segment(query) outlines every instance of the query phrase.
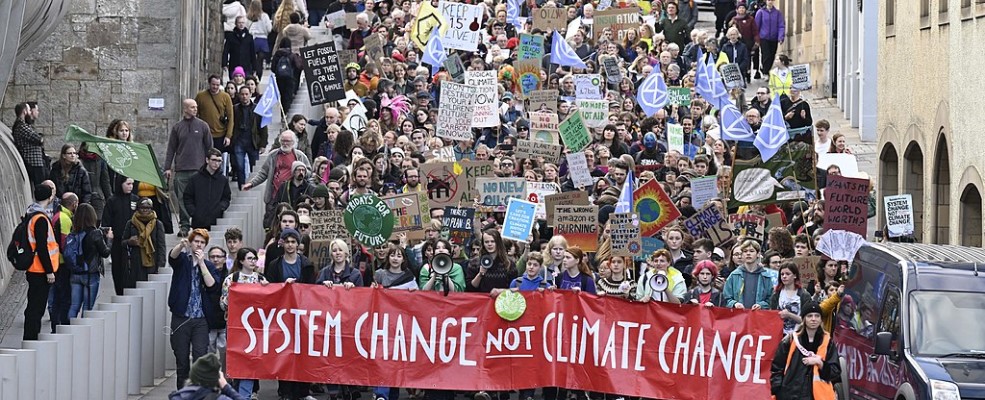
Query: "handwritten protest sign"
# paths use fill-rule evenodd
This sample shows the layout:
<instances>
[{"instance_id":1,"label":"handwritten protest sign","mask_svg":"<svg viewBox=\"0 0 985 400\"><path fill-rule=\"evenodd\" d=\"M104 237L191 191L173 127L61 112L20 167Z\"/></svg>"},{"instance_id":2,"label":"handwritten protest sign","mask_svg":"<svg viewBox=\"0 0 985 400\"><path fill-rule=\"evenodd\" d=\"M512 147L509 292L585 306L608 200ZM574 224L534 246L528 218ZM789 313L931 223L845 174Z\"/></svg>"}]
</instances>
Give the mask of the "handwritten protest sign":
<instances>
[{"instance_id":1,"label":"handwritten protest sign","mask_svg":"<svg viewBox=\"0 0 985 400\"><path fill-rule=\"evenodd\" d=\"M570 176L575 187L581 188L590 187L595 183L587 164L587 159L585 153L581 151L574 153L569 153L566 158Z\"/></svg>"},{"instance_id":2,"label":"handwritten protest sign","mask_svg":"<svg viewBox=\"0 0 985 400\"><path fill-rule=\"evenodd\" d=\"M642 253L642 244L640 238L640 228L638 222L634 222L632 213L612 213L609 220L610 228L610 237L612 250L612 254L616 256L627 256L634 257Z\"/></svg>"},{"instance_id":3,"label":"handwritten protest sign","mask_svg":"<svg viewBox=\"0 0 985 400\"><path fill-rule=\"evenodd\" d=\"M564 147L562 146L535 140L518 139L515 152L516 157L523 158L538 158L543 157L546 162L556 163Z\"/></svg>"},{"instance_id":4,"label":"handwritten protest sign","mask_svg":"<svg viewBox=\"0 0 985 400\"><path fill-rule=\"evenodd\" d=\"M576 103L584 121L586 127L591 128L601 128L608 124L608 116L609 112L608 107L608 101L603 100L577 99Z\"/></svg>"},{"instance_id":5,"label":"handwritten protest sign","mask_svg":"<svg viewBox=\"0 0 985 400\"><path fill-rule=\"evenodd\" d=\"M469 86L446 81L442 83L438 120L436 128L436 136L453 140L469 140L473 138L471 127L475 105L475 88Z\"/></svg>"},{"instance_id":6,"label":"handwritten protest sign","mask_svg":"<svg viewBox=\"0 0 985 400\"><path fill-rule=\"evenodd\" d=\"M339 55L339 64L343 68L351 63L357 62L358 56L358 50L352 49L345 49L341 50L336 50Z\"/></svg>"},{"instance_id":7,"label":"handwritten protest sign","mask_svg":"<svg viewBox=\"0 0 985 400\"><path fill-rule=\"evenodd\" d=\"M384 55L383 48L384 41L382 35L377 33L368 35L364 39L364 48L366 52L366 59L378 63Z\"/></svg>"},{"instance_id":8,"label":"handwritten protest sign","mask_svg":"<svg viewBox=\"0 0 985 400\"><path fill-rule=\"evenodd\" d=\"M692 206L699 209L704 206L708 201L718 197L717 176L706 176L702 177L696 177L691 179L691 194Z\"/></svg>"},{"instance_id":9,"label":"handwritten protest sign","mask_svg":"<svg viewBox=\"0 0 985 400\"><path fill-rule=\"evenodd\" d=\"M541 90L536 90L531 92L529 96L529 109L532 112L552 112L556 116L559 93L558 89L545 89Z\"/></svg>"},{"instance_id":10,"label":"handwritten protest sign","mask_svg":"<svg viewBox=\"0 0 985 400\"><path fill-rule=\"evenodd\" d=\"M448 206L470 205L478 195L476 184L476 177L488 177L493 175L493 161L466 161L452 162L426 163L420 165L422 181L427 183L427 190L429 198L430 206L436 208Z\"/></svg>"},{"instance_id":11,"label":"handwritten protest sign","mask_svg":"<svg viewBox=\"0 0 985 400\"><path fill-rule=\"evenodd\" d=\"M591 139L583 118L580 111L576 111L567 117L559 126L559 131L562 142L571 152L579 152L589 145Z\"/></svg>"},{"instance_id":12,"label":"handwritten protest sign","mask_svg":"<svg viewBox=\"0 0 985 400\"><path fill-rule=\"evenodd\" d=\"M767 232L774 227L782 227L786 225L783 222L783 216L782 212L776 212L774 213L767 213L765 217L766 219L766 224L765 228Z\"/></svg>"},{"instance_id":13,"label":"handwritten protest sign","mask_svg":"<svg viewBox=\"0 0 985 400\"><path fill-rule=\"evenodd\" d=\"M559 189L557 184L550 182L525 182L525 196L526 200L537 204L537 209L536 211L537 219L542 220L546 220L546 211L545 202L547 196L558 193Z\"/></svg>"},{"instance_id":14,"label":"handwritten protest sign","mask_svg":"<svg viewBox=\"0 0 985 400\"><path fill-rule=\"evenodd\" d=\"M339 62L339 58L333 42L330 41L300 49L304 65L303 69L309 93L309 98L311 105L318 105L346 98L342 72Z\"/></svg>"},{"instance_id":15,"label":"handwritten protest sign","mask_svg":"<svg viewBox=\"0 0 985 400\"><path fill-rule=\"evenodd\" d=\"M531 10L533 21L533 29L538 29L547 32L564 30L566 27L566 21L567 17L565 8L561 7L541 7Z\"/></svg>"},{"instance_id":16,"label":"handwritten protest sign","mask_svg":"<svg viewBox=\"0 0 985 400\"><path fill-rule=\"evenodd\" d=\"M808 90L812 88L810 72L810 64L800 64L796 65L790 66L790 72L792 80L792 87L801 90Z\"/></svg>"},{"instance_id":17,"label":"handwritten protest sign","mask_svg":"<svg viewBox=\"0 0 985 400\"><path fill-rule=\"evenodd\" d=\"M670 104L675 105L689 107L691 102L691 88L681 87L672 87L668 88Z\"/></svg>"},{"instance_id":18,"label":"handwritten protest sign","mask_svg":"<svg viewBox=\"0 0 985 400\"><path fill-rule=\"evenodd\" d=\"M555 235L563 235L569 246L577 246L586 252L596 251L598 247L598 207L595 205L560 205L556 207L553 223Z\"/></svg>"},{"instance_id":19,"label":"handwritten protest sign","mask_svg":"<svg viewBox=\"0 0 985 400\"><path fill-rule=\"evenodd\" d=\"M540 61L545 54L544 41L544 36L540 35L534 35L525 33L521 33L517 50L517 54L518 60L534 59Z\"/></svg>"},{"instance_id":20,"label":"handwritten protest sign","mask_svg":"<svg viewBox=\"0 0 985 400\"><path fill-rule=\"evenodd\" d=\"M466 86L474 87L476 91L475 98L475 103L472 124L473 127L491 127L500 125L498 110L499 104L496 71L490 70L485 70L481 71L465 71L464 79Z\"/></svg>"},{"instance_id":21,"label":"handwritten protest sign","mask_svg":"<svg viewBox=\"0 0 985 400\"><path fill-rule=\"evenodd\" d=\"M450 145L439 148L433 149L425 153L425 157L429 160L434 159L438 161L445 162L455 162L454 146Z\"/></svg>"},{"instance_id":22,"label":"handwritten protest sign","mask_svg":"<svg viewBox=\"0 0 985 400\"><path fill-rule=\"evenodd\" d=\"M625 31L639 26L641 19L641 12L639 7L634 6L625 8L611 8L601 11L594 12L594 23L593 25L594 39L598 40L605 28L611 28L612 35L612 39L620 41L624 39Z\"/></svg>"},{"instance_id":23,"label":"handwritten protest sign","mask_svg":"<svg viewBox=\"0 0 985 400\"><path fill-rule=\"evenodd\" d=\"M558 144L558 115L553 112L529 112L530 122L530 139L538 141L553 144Z\"/></svg>"},{"instance_id":24,"label":"handwritten protest sign","mask_svg":"<svg viewBox=\"0 0 985 400\"><path fill-rule=\"evenodd\" d=\"M668 151L677 151L681 154L684 154L684 135L683 126L678 124L667 124L667 129Z\"/></svg>"},{"instance_id":25,"label":"handwritten protest sign","mask_svg":"<svg viewBox=\"0 0 985 400\"><path fill-rule=\"evenodd\" d=\"M480 5L471 5L462 3L446 1L440 1L438 7L443 17L448 23L441 40L445 48L463 50L471 52L477 51L478 44L482 39L481 23L482 25L484 7Z\"/></svg>"},{"instance_id":26,"label":"handwritten protest sign","mask_svg":"<svg viewBox=\"0 0 985 400\"><path fill-rule=\"evenodd\" d=\"M314 265L319 267L324 266L329 264L331 260L331 253L330 248L331 240L313 240L308 244L307 253L307 257L312 263Z\"/></svg>"},{"instance_id":27,"label":"handwritten protest sign","mask_svg":"<svg viewBox=\"0 0 985 400\"><path fill-rule=\"evenodd\" d=\"M610 84L618 84L622 81L623 77L621 71L619 67L619 60L615 57L603 57L602 62L606 77L606 82Z\"/></svg>"},{"instance_id":28,"label":"handwritten protest sign","mask_svg":"<svg viewBox=\"0 0 985 400\"><path fill-rule=\"evenodd\" d=\"M684 225L690 234L695 238L702 237L711 239L715 246L730 242L735 236L732 224L725 217L720 209L712 204L704 207L697 213L684 221Z\"/></svg>"},{"instance_id":29,"label":"handwritten protest sign","mask_svg":"<svg viewBox=\"0 0 985 400\"><path fill-rule=\"evenodd\" d=\"M460 244L464 244L470 241L475 234L475 209L471 208L462 208L447 206L446 205L442 219L442 225L449 230L449 240L453 243Z\"/></svg>"},{"instance_id":30,"label":"handwritten protest sign","mask_svg":"<svg viewBox=\"0 0 985 400\"><path fill-rule=\"evenodd\" d=\"M824 226L826 230L843 230L857 233L865 238L867 227L867 215L869 192L869 180L832 175L828 177L825 193L825 217Z\"/></svg>"},{"instance_id":31,"label":"handwritten protest sign","mask_svg":"<svg viewBox=\"0 0 985 400\"><path fill-rule=\"evenodd\" d=\"M899 237L913 234L915 227L912 196L909 194L887 196L883 199L889 237Z\"/></svg>"},{"instance_id":32,"label":"handwritten protest sign","mask_svg":"<svg viewBox=\"0 0 985 400\"><path fill-rule=\"evenodd\" d=\"M557 206L566 205L581 205L586 206L590 204L588 192L582 190L580 191L574 191L552 194L545 197L545 203L546 219L552 226L554 223L556 213L555 210Z\"/></svg>"},{"instance_id":33,"label":"handwritten protest sign","mask_svg":"<svg viewBox=\"0 0 985 400\"><path fill-rule=\"evenodd\" d=\"M461 57L456 53L447 57L443 63L443 65L450 76L455 83L465 84L465 73L466 71Z\"/></svg>"},{"instance_id":34,"label":"handwritten protest sign","mask_svg":"<svg viewBox=\"0 0 985 400\"><path fill-rule=\"evenodd\" d=\"M820 262L821 258L820 256L804 256L800 257L794 257L791 261L797 265L799 274L800 281L805 285L809 284L809 283L818 281L817 266Z\"/></svg>"},{"instance_id":35,"label":"handwritten protest sign","mask_svg":"<svg viewBox=\"0 0 985 400\"><path fill-rule=\"evenodd\" d=\"M574 74L575 91L575 98L580 100L583 99L602 99L602 90L601 92L602 81L599 74Z\"/></svg>"},{"instance_id":36,"label":"handwritten protest sign","mask_svg":"<svg viewBox=\"0 0 985 400\"><path fill-rule=\"evenodd\" d=\"M510 198L525 199L525 187L526 181L522 178L477 178L477 185L479 196L479 203L485 206L505 206Z\"/></svg>"},{"instance_id":37,"label":"handwritten protest sign","mask_svg":"<svg viewBox=\"0 0 985 400\"><path fill-rule=\"evenodd\" d=\"M733 233L737 236L742 236L746 239L751 239L762 243L765 238L765 227L766 219L763 215L751 213L743 213L741 214L729 214L729 221L733 226Z\"/></svg>"},{"instance_id":38,"label":"handwritten protest sign","mask_svg":"<svg viewBox=\"0 0 985 400\"><path fill-rule=\"evenodd\" d=\"M739 65L734 63L721 65L720 71L725 83L726 88L731 89L745 87L745 83Z\"/></svg>"},{"instance_id":39,"label":"handwritten protest sign","mask_svg":"<svg viewBox=\"0 0 985 400\"><path fill-rule=\"evenodd\" d=\"M531 233L535 220L536 204L517 198L510 198L507 207L501 234L502 238L506 240L511 240L528 243L530 242Z\"/></svg>"},{"instance_id":40,"label":"handwritten protest sign","mask_svg":"<svg viewBox=\"0 0 985 400\"><path fill-rule=\"evenodd\" d=\"M381 198L394 213L395 221L393 232L389 240L396 240L399 233L405 233L410 240L419 240L424 239L424 227L430 223L430 206L425 192L413 192L388 196Z\"/></svg>"},{"instance_id":41,"label":"handwritten protest sign","mask_svg":"<svg viewBox=\"0 0 985 400\"><path fill-rule=\"evenodd\" d=\"M520 89L520 98L527 99L532 91L541 89L541 60L537 59L518 60L514 63Z\"/></svg>"},{"instance_id":42,"label":"handwritten protest sign","mask_svg":"<svg viewBox=\"0 0 985 400\"><path fill-rule=\"evenodd\" d=\"M338 238L348 238L348 233L345 227L342 210L322 210L310 212L312 220L311 229L309 236L312 241L317 241L324 240L329 241Z\"/></svg>"}]
</instances>

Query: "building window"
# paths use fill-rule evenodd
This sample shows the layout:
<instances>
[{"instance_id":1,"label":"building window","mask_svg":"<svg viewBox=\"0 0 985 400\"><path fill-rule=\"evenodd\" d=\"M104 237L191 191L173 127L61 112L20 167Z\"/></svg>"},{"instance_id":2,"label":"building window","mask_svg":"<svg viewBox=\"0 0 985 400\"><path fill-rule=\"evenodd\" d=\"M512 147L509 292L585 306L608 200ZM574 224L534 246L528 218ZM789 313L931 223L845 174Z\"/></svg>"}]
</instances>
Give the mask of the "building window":
<instances>
[{"instance_id":1,"label":"building window","mask_svg":"<svg viewBox=\"0 0 985 400\"><path fill-rule=\"evenodd\" d=\"M960 12L962 21L972 19L972 4L973 0L961 0L961 5ZM977 0L975 1L981 1Z\"/></svg>"},{"instance_id":2,"label":"building window","mask_svg":"<svg viewBox=\"0 0 985 400\"><path fill-rule=\"evenodd\" d=\"M949 0L938 0L939 7L938 8L938 25L945 25L949 23L948 11L949 5Z\"/></svg>"},{"instance_id":3,"label":"building window","mask_svg":"<svg viewBox=\"0 0 985 400\"><path fill-rule=\"evenodd\" d=\"M930 0L920 0L920 29L929 28L930 24Z\"/></svg>"},{"instance_id":4,"label":"building window","mask_svg":"<svg viewBox=\"0 0 985 400\"><path fill-rule=\"evenodd\" d=\"M804 21L805 21L804 32L808 32L812 30L813 8L813 0L805 0L805 12Z\"/></svg>"},{"instance_id":5,"label":"building window","mask_svg":"<svg viewBox=\"0 0 985 400\"><path fill-rule=\"evenodd\" d=\"M895 21L896 11L895 13L896 0L886 0L884 4L885 4L886 17L886 36L891 37L895 35Z\"/></svg>"}]
</instances>

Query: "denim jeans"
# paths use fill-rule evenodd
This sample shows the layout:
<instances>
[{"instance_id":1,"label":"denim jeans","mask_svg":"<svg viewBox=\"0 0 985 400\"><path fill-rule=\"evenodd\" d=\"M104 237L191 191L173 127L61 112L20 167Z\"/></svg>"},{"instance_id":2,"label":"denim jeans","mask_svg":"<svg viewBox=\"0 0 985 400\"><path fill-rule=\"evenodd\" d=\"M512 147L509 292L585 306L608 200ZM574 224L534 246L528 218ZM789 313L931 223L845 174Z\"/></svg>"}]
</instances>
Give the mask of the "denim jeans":
<instances>
[{"instance_id":1,"label":"denim jeans","mask_svg":"<svg viewBox=\"0 0 985 400\"><path fill-rule=\"evenodd\" d=\"M98 295L100 281L100 277L99 273L92 273L88 274L73 274L71 280L71 306L69 310L69 318L77 318L83 306L86 311L91 310Z\"/></svg>"},{"instance_id":2,"label":"denim jeans","mask_svg":"<svg viewBox=\"0 0 985 400\"><path fill-rule=\"evenodd\" d=\"M309 14L308 19L309 26L314 27L320 25L323 18L327 13L327 10L310 8L308 10Z\"/></svg>"},{"instance_id":3,"label":"denim jeans","mask_svg":"<svg viewBox=\"0 0 985 400\"><path fill-rule=\"evenodd\" d=\"M71 285L72 273L70 269L63 265L55 273L56 278L54 283L50 286L48 298L48 310L51 326L51 332L54 333L57 325L69 325L69 313L72 302L72 292Z\"/></svg>"},{"instance_id":4,"label":"denim jeans","mask_svg":"<svg viewBox=\"0 0 985 400\"><path fill-rule=\"evenodd\" d=\"M245 182L248 176L247 167L252 171L256 163L259 156L259 152L252 145L246 146L239 144L235 144L233 151L235 160L234 164L236 168L236 176L238 180L238 184L240 189ZM247 159L247 157L249 162L247 165Z\"/></svg>"},{"instance_id":5,"label":"denim jeans","mask_svg":"<svg viewBox=\"0 0 985 400\"><path fill-rule=\"evenodd\" d=\"M251 397L256 380L246 379L242 379L238 381L238 392L243 398L248 399Z\"/></svg>"}]
</instances>

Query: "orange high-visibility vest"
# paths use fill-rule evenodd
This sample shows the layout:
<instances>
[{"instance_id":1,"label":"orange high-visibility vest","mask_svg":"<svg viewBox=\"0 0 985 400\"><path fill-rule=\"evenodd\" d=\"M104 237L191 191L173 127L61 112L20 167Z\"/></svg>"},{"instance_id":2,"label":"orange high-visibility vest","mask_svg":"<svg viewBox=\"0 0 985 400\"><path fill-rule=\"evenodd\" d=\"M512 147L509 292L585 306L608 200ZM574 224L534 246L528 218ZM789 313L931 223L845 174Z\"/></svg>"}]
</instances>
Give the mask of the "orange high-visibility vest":
<instances>
[{"instance_id":1,"label":"orange high-visibility vest","mask_svg":"<svg viewBox=\"0 0 985 400\"><path fill-rule=\"evenodd\" d=\"M49 217L42 213L40 213L31 218L28 227L28 238L31 248L35 250L35 257L32 265L28 268L27 272L38 273L44 274L45 272L42 266L40 257L44 256L49 258L54 272L58 270L59 266L59 247L54 235L54 228ZM47 255L38 252L36 239L34 235L35 229L35 225L40 218L44 218L49 226L46 242L47 250Z\"/></svg>"}]
</instances>

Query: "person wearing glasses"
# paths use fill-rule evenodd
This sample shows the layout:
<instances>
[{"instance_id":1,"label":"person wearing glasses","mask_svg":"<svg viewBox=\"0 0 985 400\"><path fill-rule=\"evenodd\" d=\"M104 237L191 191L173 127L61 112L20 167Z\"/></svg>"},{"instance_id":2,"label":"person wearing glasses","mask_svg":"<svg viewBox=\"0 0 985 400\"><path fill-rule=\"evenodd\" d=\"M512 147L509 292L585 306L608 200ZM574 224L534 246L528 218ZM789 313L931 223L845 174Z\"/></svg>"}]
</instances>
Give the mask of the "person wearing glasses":
<instances>
[{"instance_id":1,"label":"person wearing glasses","mask_svg":"<svg viewBox=\"0 0 985 400\"><path fill-rule=\"evenodd\" d=\"M772 100L770 96L770 91L768 87L764 86L757 89L755 97L751 100L750 104L750 108L756 109L760 115L765 115L769 108L771 104Z\"/></svg>"},{"instance_id":2,"label":"person wearing glasses","mask_svg":"<svg viewBox=\"0 0 985 400\"><path fill-rule=\"evenodd\" d=\"M228 178L223 175L220 169L223 160L221 151L215 148L207 150L206 164L191 178L188 188L183 194L183 202L188 213L191 217L191 224L193 228L200 228L207 229L211 227L229 206L231 198L231 193L228 182Z\"/></svg>"},{"instance_id":3,"label":"person wearing glasses","mask_svg":"<svg viewBox=\"0 0 985 400\"><path fill-rule=\"evenodd\" d=\"M208 305L208 309L214 311L205 313L209 329L209 336L208 353L215 353L219 355L221 365L225 370L226 336L226 320L223 314L220 302L222 291L220 290L210 290L206 292ZM224 282L230 271L227 260L227 253L225 249L219 246L211 246L208 251L208 258L214 266L218 277L217 282L221 283ZM222 287L213 287L219 289Z\"/></svg>"}]
</instances>

